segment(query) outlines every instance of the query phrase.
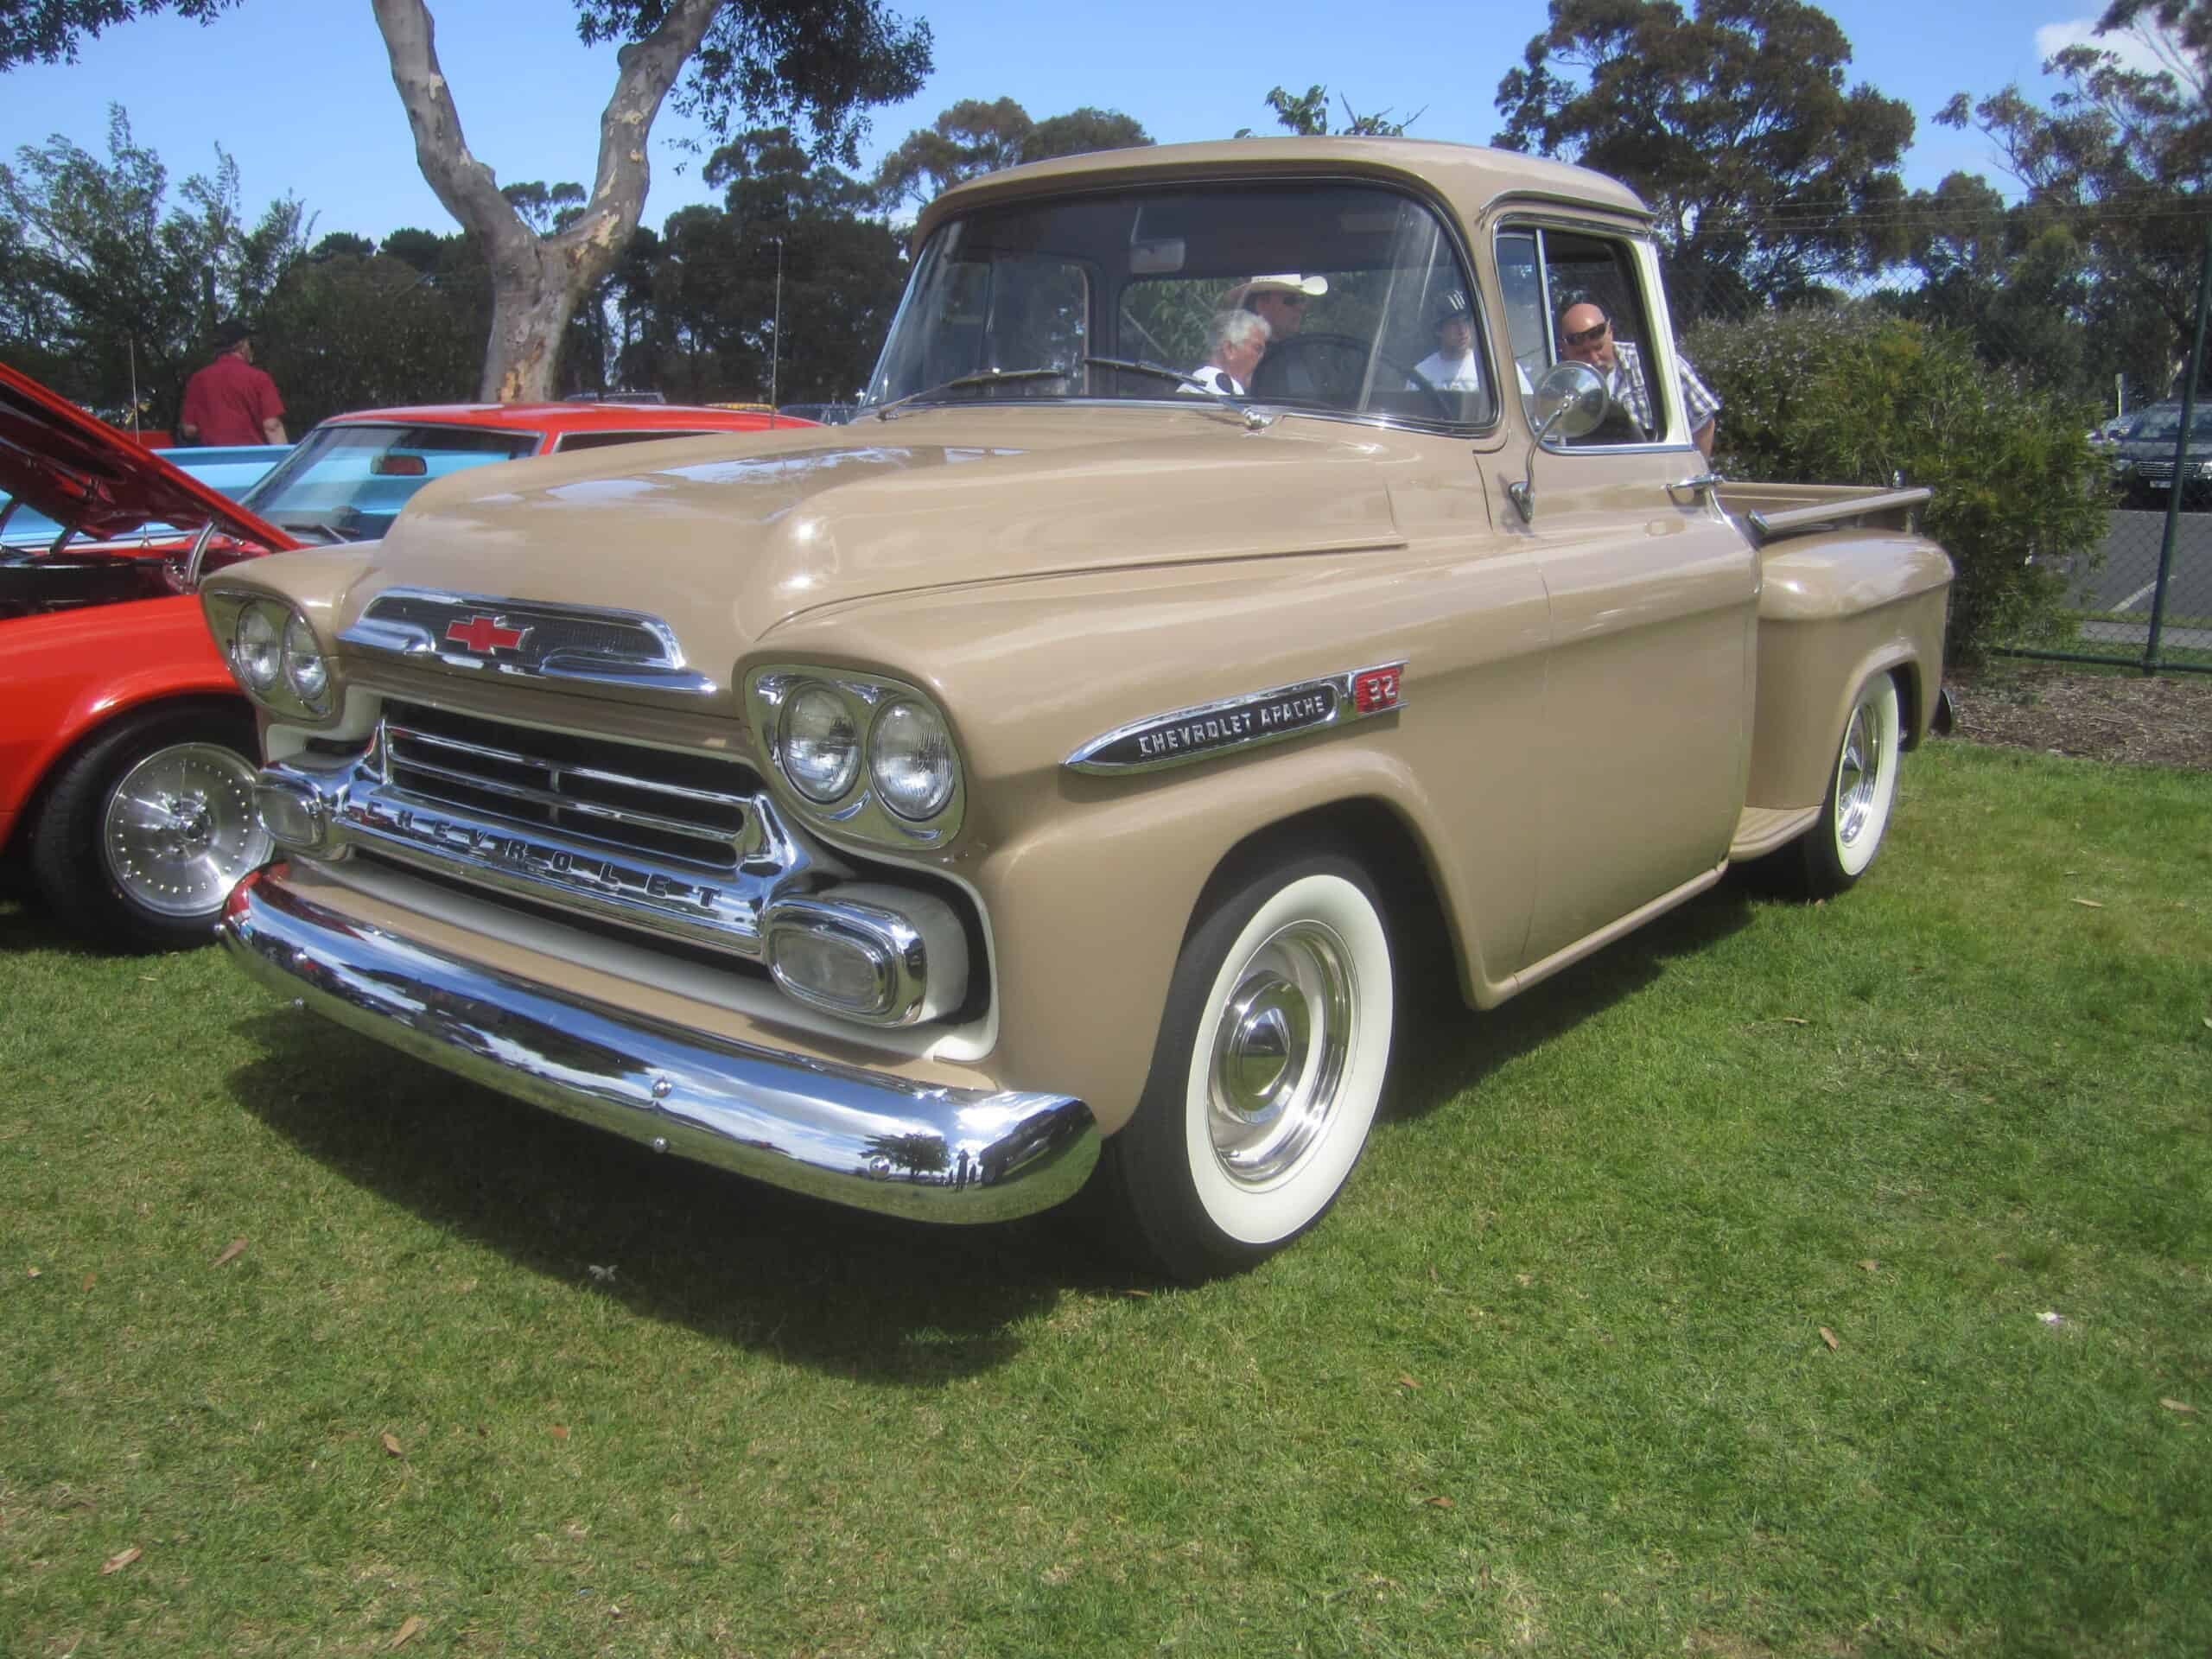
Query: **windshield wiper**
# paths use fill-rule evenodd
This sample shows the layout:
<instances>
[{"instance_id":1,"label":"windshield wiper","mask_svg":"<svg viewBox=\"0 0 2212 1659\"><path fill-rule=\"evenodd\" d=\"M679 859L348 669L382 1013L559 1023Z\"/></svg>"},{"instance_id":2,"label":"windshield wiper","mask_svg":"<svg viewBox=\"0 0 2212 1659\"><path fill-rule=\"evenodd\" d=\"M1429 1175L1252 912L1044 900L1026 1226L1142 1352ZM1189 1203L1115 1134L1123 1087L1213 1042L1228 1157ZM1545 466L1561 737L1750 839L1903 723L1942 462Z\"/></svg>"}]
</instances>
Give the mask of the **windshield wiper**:
<instances>
[{"instance_id":1,"label":"windshield wiper","mask_svg":"<svg viewBox=\"0 0 2212 1659\"><path fill-rule=\"evenodd\" d=\"M950 391L1046 378L1070 378L1072 369L1047 365L1012 370L991 369L959 376L899 398L874 412L880 418L887 418L892 413L916 402Z\"/></svg>"},{"instance_id":2,"label":"windshield wiper","mask_svg":"<svg viewBox=\"0 0 2212 1659\"><path fill-rule=\"evenodd\" d=\"M1084 364L1147 374L1199 390L1213 396L1224 396L1196 375L1179 371L1149 361L1098 356L1084 356L1079 360Z\"/></svg>"}]
</instances>

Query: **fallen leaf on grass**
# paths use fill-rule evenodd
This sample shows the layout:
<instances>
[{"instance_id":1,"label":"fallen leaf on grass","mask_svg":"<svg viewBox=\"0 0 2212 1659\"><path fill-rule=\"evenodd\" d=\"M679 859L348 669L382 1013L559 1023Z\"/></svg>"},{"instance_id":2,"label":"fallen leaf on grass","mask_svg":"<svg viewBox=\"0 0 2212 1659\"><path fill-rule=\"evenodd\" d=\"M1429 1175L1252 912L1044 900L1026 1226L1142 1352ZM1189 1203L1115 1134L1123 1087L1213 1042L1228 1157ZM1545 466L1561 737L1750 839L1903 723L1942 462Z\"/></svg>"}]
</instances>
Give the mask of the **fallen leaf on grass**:
<instances>
[{"instance_id":1,"label":"fallen leaf on grass","mask_svg":"<svg viewBox=\"0 0 2212 1659\"><path fill-rule=\"evenodd\" d=\"M381 1434L381 1444L389 1455L395 1458L402 1458L404 1454L400 1442L393 1433L387 1432Z\"/></svg>"},{"instance_id":2,"label":"fallen leaf on grass","mask_svg":"<svg viewBox=\"0 0 2212 1659\"><path fill-rule=\"evenodd\" d=\"M1421 1499L1422 1505L1447 1510L1456 1507L1454 1502L1447 1497L1440 1495L1433 1495Z\"/></svg>"},{"instance_id":3,"label":"fallen leaf on grass","mask_svg":"<svg viewBox=\"0 0 2212 1659\"><path fill-rule=\"evenodd\" d=\"M420 1616L411 1616L404 1620L388 1645L387 1650L395 1649L404 1645L426 1628L427 1621Z\"/></svg>"},{"instance_id":4,"label":"fallen leaf on grass","mask_svg":"<svg viewBox=\"0 0 2212 1659\"><path fill-rule=\"evenodd\" d=\"M2188 1414L2196 1414L2197 1408L2192 1404L2170 1397L2162 1397L2159 1402L2161 1406L2170 1410Z\"/></svg>"},{"instance_id":5,"label":"fallen leaf on grass","mask_svg":"<svg viewBox=\"0 0 2212 1659\"><path fill-rule=\"evenodd\" d=\"M2105 907L2101 902L2090 899L2075 897L2070 901L2082 907L2100 909Z\"/></svg>"},{"instance_id":6,"label":"fallen leaf on grass","mask_svg":"<svg viewBox=\"0 0 2212 1659\"><path fill-rule=\"evenodd\" d=\"M236 1259L246 1249L247 1240L242 1236L232 1240L213 1261L210 1266L219 1268Z\"/></svg>"},{"instance_id":7,"label":"fallen leaf on grass","mask_svg":"<svg viewBox=\"0 0 2212 1659\"><path fill-rule=\"evenodd\" d=\"M1778 1016L1777 1022L1793 1026L1808 1027L1812 1023L1808 1019L1795 1016Z\"/></svg>"},{"instance_id":8,"label":"fallen leaf on grass","mask_svg":"<svg viewBox=\"0 0 2212 1659\"><path fill-rule=\"evenodd\" d=\"M1879 1267L1879 1262L1874 1259L1862 1259L1856 1264L1863 1270L1870 1273L1877 1271Z\"/></svg>"},{"instance_id":9,"label":"fallen leaf on grass","mask_svg":"<svg viewBox=\"0 0 2212 1659\"><path fill-rule=\"evenodd\" d=\"M2066 1324L2065 1317L2055 1311L2046 1311L2037 1315L2040 1322L2054 1328Z\"/></svg>"},{"instance_id":10,"label":"fallen leaf on grass","mask_svg":"<svg viewBox=\"0 0 2212 1659\"><path fill-rule=\"evenodd\" d=\"M101 1565L99 1571L102 1575L108 1575L128 1567L139 1559L143 1552L136 1545L126 1548L108 1559Z\"/></svg>"},{"instance_id":11,"label":"fallen leaf on grass","mask_svg":"<svg viewBox=\"0 0 2212 1659\"><path fill-rule=\"evenodd\" d=\"M565 1424L555 1424L550 1426L550 1432L552 1437L560 1440L566 1440L569 1436L569 1428Z\"/></svg>"},{"instance_id":12,"label":"fallen leaf on grass","mask_svg":"<svg viewBox=\"0 0 2212 1659\"><path fill-rule=\"evenodd\" d=\"M33 1279L42 1277L42 1268L34 1266L27 1268L27 1277Z\"/></svg>"},{"instance_id":13,"label":"fallen leaf on grass","mask_svg":"<svg viewBox=\"0 0 2212 1659\"><path fill-rule=\"evenodd\" d=\"M84 1275L81 1286L82 1290L88 1291L94 1287L96 1281L96 1275L89 1272Z\"/></svg>"},{"instance_id":14,"label":"fallen leaf on grass","mask_svg":"<svg viewBox=\"0 0 2212 1659\"><path fill-rule=\"evenodd\" d=\"M1823 1325L1819 1327L1819 1335L1828 1349L1837 1351L1840 1347L1840 1340L1834 1332L1828 1327Z\"/></svg>"},{"instance_id":15,"label":"fallen leaf on grass","mask_svg":"<svg viewBox=\"0 0 2212 1659\"><path fill-rule=\"evenodd\" d=\"M1409 1375L1402 1374L1395 1379L1398 1384L1408 1389L1418 1390L1423 1386Z\"/></svg>"},{"instance_id":16,"label":"fallen leaf on grass","mask_svg":"<svg viewBox=\"0 0 2212 1659\"><path fill-rule=\"evenodd\" d=\"M1128 1287L1123 1292L1126 1296L1139 1299L1150 1299L1153 1294L1150 1290L1139 1287Z\"/></svg>"}]
</instances>

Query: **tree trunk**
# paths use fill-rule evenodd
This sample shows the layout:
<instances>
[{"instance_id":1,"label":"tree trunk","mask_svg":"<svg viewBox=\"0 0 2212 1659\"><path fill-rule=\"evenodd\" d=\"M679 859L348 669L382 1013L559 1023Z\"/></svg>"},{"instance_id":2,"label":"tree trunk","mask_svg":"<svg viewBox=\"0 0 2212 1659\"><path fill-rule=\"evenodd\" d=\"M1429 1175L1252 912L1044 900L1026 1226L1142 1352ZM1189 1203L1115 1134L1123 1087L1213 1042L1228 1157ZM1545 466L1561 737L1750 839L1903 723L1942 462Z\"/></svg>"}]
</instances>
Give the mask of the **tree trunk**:
<instances>
[{"instance_id":1,"label":"tree trunk","mask_svg":"<svg viewBox=\"0 0 2212 1659\"><path fill-rule=\"evenodd\" d=\"M480 388L486 401L540 400L550 396L561 336L578 302L612 270L638 226L649 184L647 140L660 104L725 0L672 0L658 28L619 51L617 87L601 115L598 170L592 196L576 222L554 236L537 237L501 194L492 170L472 156L435 53L433 21L423 0L372 0L426 181L455 220L478 236L487 254L493 280L493 321Z\"/></svg>"}]
</instances>

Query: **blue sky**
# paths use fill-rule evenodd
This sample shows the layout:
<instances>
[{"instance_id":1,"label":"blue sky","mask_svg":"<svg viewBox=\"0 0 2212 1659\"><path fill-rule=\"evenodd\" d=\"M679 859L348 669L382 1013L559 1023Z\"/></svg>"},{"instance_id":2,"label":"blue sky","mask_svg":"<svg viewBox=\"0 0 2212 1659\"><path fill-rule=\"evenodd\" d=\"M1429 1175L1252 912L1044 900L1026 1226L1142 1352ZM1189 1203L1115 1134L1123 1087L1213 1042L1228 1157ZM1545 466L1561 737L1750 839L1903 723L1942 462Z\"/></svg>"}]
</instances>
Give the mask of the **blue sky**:
<instances>
[{"instance_id":1,"label":"blue sky","mask_svg":"<svg viewBox=\"0 0 2212 1659\"><path fill-rule=\"evenodd\" d=\"M1037 9L957 0L892 5L931 24L937 70L918 99L874 114L868 162L957 99L1012 96L1039 118L1087 104L1125 111L1162 142L1226 137L1241 126L1270 129L1267 90L1325 83L1363 110L1421 111L1415 137L1484 143L1497 130L1495 86L1547 19L1543 0L1349 6L1278 0L1260 8L1154 3ZM343 230L376 237L404 226L454 228L416 171L410 136L367 0L249 0L208 28L166 17L129 24L86 46L76 65L26 67L0 78L0 156L59 132L103 155L107 105L123 103L140 142L152 145L176 178L213 168L219 143L238 162L247 213L289 192L315 213L317 233ZM432 0L440 54L473 149L503 180L591 180L599 113L613 80L613 53L582 48L564 0ZM1905 168L1909 185L1931 187L1952 169L1997 174L1986 140L1934 126L1931 117L1955 91L1981 94L2013 81L2047 95L2039 67L2059 28L2088 25L2101 0L1837 0L1828 7L1853 43L1853 76L1912 106L1919 129ZM714 199L674 141L683 126L666 111L657 127L647 224L689 203Z\"/></svg>"}]
</instances>

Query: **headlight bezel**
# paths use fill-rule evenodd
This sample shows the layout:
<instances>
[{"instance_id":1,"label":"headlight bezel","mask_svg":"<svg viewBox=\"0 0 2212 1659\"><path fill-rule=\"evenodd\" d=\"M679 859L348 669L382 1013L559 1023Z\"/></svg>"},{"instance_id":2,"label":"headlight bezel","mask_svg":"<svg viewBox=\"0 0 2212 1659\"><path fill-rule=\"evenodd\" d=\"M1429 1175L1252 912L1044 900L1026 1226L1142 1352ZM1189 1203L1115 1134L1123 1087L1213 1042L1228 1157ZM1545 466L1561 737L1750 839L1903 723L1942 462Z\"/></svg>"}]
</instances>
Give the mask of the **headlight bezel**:
<instances>
[{"instance_id":1,"label":"headlight bezel","mask_svg":"<svg viewBox=\"0 0 2212 1659\"><path fill-rule=\"evenodd\" d=\"M304 610L277 594L233 588L202 590L200 599L208 625L238 688L256 706L286 719L318 724L331 720L340 699L335 662ZM249 647L245 636L250 626L255 630L254 649L258 650L265 635L269 675L265 683L248 670ZM314 696L300 689L303 659L311 658L321 665L321 691Z\"/></svg>"},{"instance_id":2,"label":"headlight bezel","mask_svg":"<svg viewBox=\"0 0 2212 1659\"><path fill-rule=\"evenodd\" d=\"M942 847L957 835L965 817L965 768L954 725L941 707L918 686L893 676L820 664L777 664L755 667L745 676L747 710L766 769L779 794L804 822L842 838L889 849L916 850ZM902 703L914 706L943 733L950 779L934 810L917 817L892 805L875 773L879 721ZM819 690L842 702L855 732L855 764L841 791L825 798L810 792L795 779L785 740L786 715L797 697Z\"/></svg>"}]
</instances>

